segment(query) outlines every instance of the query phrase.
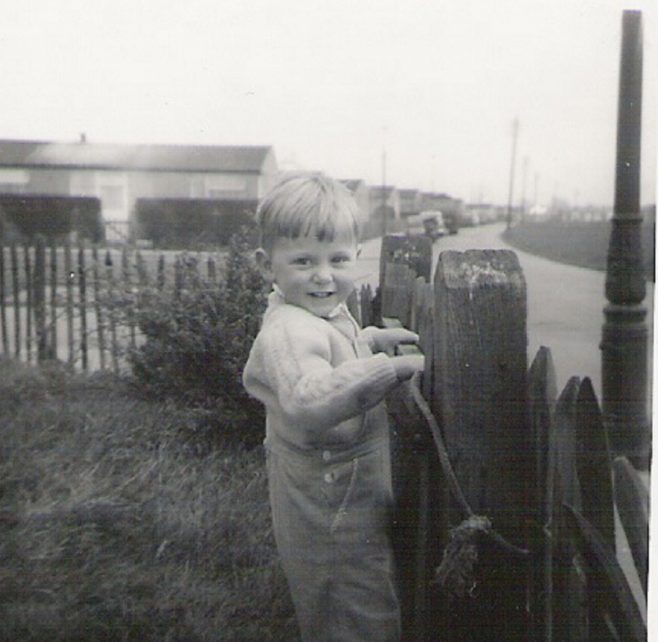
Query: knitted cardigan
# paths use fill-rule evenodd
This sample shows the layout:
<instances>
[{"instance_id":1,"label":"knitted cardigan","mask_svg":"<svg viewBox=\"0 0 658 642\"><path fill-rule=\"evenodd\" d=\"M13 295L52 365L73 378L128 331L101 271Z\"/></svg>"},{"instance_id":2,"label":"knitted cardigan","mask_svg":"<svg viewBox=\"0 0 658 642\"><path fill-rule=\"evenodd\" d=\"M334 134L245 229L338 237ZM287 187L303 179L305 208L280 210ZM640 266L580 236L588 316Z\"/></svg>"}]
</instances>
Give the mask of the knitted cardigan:
<instances>
[{"instance_id":1,"label":"knitted cardigan","mask_svg":"<svg viewBox=\"0 0 658 642\"><path fill-rule=\"evenodd\" d=\"M373 355L378 329L373 327L360 330L344 304L328 319L319 317L300 307L286 303L277 291L271 293L261 329L254 342L243 375L243 382L247 392L266 405L266 437L269 442L280 442L303 450L336 446L347 447L368 439L378 429L364 421L365 413L382 401L386 394L399 383L390 358L384 353Z\"/></svg>"}]
</instances>

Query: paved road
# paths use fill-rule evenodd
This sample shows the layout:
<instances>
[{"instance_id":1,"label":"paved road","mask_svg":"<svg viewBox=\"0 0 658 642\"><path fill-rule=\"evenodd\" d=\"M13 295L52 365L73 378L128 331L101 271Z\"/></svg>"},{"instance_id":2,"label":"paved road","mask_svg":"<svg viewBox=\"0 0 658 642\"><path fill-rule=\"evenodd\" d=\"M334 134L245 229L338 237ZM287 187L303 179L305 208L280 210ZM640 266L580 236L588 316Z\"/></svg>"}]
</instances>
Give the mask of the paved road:
<instances>
[{"instance_id":1,"label":"paved road","mask_svg":"<svg viewBox=\"0 0 658 642\"><path fill-rule=\"evenodd\" d=\"M590 377L599 398L601 390L601 358L599 346L603 321L603 309L606 303L604 291L604 273L592 270L565 265L525 253L510 247L501 238L505 225L501 223L473 228L462 228L457 235L440 238L435 244L434 259L435 264L441 251L448 249L462 251L469 249L514 249L520 261L527 283L528 314L528 358L530 364L540 346L548 346L551 350L556 369L558 388L562 389L571 376ZM376 286L378 279L378 264L381 241L377 239L365 243L361 254L362 280ZM645 302L649 310L653 309L653 284L648 284ZM652 313L648 317L650 335L649 345L652 346Z\"/></svg>"}]
</instances>

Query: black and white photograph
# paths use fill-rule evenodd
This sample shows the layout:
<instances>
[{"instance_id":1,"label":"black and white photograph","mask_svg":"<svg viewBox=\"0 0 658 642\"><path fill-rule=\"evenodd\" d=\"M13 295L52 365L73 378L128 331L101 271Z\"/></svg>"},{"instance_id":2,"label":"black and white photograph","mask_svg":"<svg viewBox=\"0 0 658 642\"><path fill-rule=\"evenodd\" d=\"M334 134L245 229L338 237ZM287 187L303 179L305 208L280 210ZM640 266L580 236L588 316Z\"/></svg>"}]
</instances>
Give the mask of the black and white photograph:
<instances>
[{"instance_id":1,"label":"black and white photograph","mask_svg":"<svg viewBox=\"0 0 658 642\"><path fill-rule=\"evenodd\" d=\"M655 257L658 103L658 6L654 0L191 0L175 3L153 0L5 1L0 42L0 642L649 642L656 634L655 527L651 520Z\"/></svg>"}]
</instances>

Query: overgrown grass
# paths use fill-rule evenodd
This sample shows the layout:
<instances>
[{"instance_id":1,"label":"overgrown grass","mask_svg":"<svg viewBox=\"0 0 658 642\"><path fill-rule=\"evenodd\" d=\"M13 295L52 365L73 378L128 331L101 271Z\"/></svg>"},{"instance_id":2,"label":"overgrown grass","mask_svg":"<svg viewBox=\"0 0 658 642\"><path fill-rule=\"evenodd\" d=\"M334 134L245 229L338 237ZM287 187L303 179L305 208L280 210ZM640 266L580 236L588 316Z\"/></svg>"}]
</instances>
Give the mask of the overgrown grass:
<instances>
[{"instance_id":1,"label":"overgrown grass","mask_svg":"<svg viewBox=\"0 0 658 642\"><path fill-rule=\"evenodd\" d=\"M80 377L54 367L42 371L0 359L0 639L10 641L169 641L292 640L297 637L292 608L272 540L262 451L228 443L210 446L208 416L201 411L135 398L123 383L106 376Z\"/></svg>"},{"instance_id":2,"label":"overgrown grass","mask_svg":"<svg viewBox=\"0 0 658 642\"><path fill-rule=\"evenodd\" d=\"M582 267L598 270L606 270L608 246L610 235L611 223L607 221L591 222L568 222L557 220L548 220L536 222L527 222L520 224L505 232L504 237L509 243L522 250L553 260ZM643 260L647 279L655 281L654 253L655 249L655 224L651 221L642 224L642 242Z\"/></svg>"}]
</instances>

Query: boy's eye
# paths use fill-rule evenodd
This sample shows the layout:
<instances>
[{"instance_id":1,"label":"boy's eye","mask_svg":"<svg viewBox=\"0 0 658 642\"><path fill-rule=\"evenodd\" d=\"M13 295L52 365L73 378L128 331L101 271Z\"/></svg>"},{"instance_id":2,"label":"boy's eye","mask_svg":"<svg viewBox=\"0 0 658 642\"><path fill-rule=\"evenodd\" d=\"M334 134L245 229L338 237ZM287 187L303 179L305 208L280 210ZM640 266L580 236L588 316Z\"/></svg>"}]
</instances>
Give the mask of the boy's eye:
<instances>
[{"instance_id":1,"label":"boy's eye","mask_svg":"<svg viewBox=\"0 0 658 642\"><path fill-rule=\"evenodd\" d=\"M346 255L341 255L334 257L332 260L333 262L338 264L345 263L350 261L350 257Z\"/></svg>"},{"instance_id":2,"label":"boy's eye","mask_svg":"<svg viewBox=\"0 0 658 642\"><path fill-rule=\"evenodd\" d=\"M311 264L311 260L309 258L305 257L298 257L294 259L293 259L292 263L295 265L303 266L307 266Z\"/></svg>"}]
</instances>

